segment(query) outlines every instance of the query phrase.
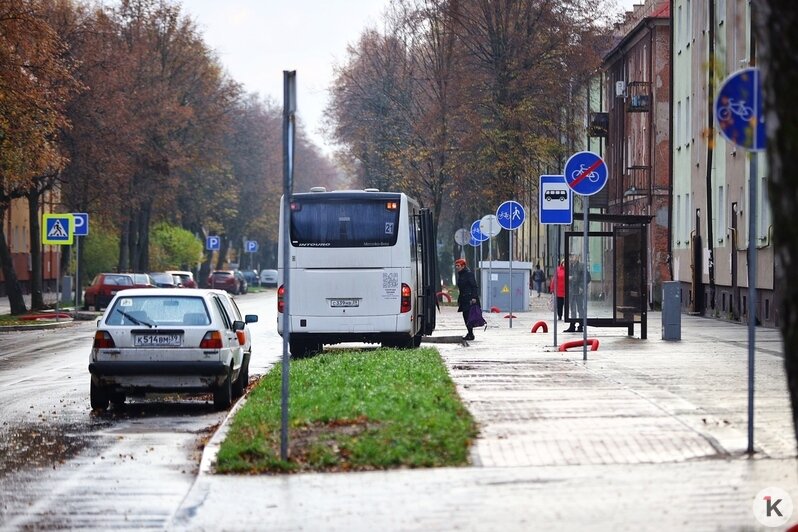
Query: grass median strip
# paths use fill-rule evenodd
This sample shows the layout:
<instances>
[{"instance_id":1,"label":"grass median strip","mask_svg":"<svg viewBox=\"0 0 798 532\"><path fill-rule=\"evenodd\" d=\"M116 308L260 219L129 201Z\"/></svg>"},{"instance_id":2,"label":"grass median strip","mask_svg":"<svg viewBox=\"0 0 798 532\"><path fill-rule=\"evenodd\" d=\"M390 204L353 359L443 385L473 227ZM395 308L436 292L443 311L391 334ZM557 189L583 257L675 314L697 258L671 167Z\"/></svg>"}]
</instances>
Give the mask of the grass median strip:
<instances>
[{"instance_id":1,"label":"grass median strip","mask_svg":"<svg viewBox=\"0 0 798 532\"><path fill-rule=\"evenodd\" d=\"M292 360L290 370L289 433L289 461L280 461L280 429L281 365L275 366L250 393L246 404L236 415L217 456L217 471L224 473L260 473L277 472L367 470L406 467L431 467L465 465L468 460L468 448L477 431L473 418L462 404L438 352L431 348L406 350L387 349L342 351L337 350L305 359Z\"/></svg>"}]
</instances>

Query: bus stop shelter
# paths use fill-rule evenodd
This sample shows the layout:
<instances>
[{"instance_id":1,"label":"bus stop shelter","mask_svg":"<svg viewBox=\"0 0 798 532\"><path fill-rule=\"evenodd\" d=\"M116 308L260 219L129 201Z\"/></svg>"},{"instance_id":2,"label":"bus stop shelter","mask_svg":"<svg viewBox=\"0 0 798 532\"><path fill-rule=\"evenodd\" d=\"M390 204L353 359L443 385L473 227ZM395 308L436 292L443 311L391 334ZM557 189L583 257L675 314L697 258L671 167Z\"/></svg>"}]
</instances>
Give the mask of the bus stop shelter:
<instances>
[{"instance_id":1,"label":"bus stop shelter","mask_svg":"<svg viewBox=\"0 0 798 532\"><path fill-rule=\"evenodd\" d=\"M646 215L618 215L598 213L589 213L588 222L600 222L606 230L588 232L588 252L587 265L590 279L587 292L587 325L602 327L627 327L629 336L633 336L635 324L640 324L641 339L647 339L647 281L648 227L653 217ZM583 231L566 231L564 251L566 278L564 320L579 323L576 297L584 297L573 281L577 276L574 268L583 265L584 235ZM573 214L576 220L584 219L583 214Z\"/></svg>"}]
</instances>

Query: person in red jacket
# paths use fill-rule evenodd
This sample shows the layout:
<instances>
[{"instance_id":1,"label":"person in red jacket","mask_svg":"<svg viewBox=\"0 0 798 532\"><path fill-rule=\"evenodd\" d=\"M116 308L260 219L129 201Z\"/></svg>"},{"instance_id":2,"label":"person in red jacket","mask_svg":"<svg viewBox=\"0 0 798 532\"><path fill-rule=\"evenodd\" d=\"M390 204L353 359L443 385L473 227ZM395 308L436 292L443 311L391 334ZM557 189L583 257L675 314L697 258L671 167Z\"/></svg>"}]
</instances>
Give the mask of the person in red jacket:
<instances>
[{"instance_id":1,"label":"person in red jacket","mask_svg":"<svg viewBox=\"0 0 798 532\"><path fill-rule=\"evenodd\" d=\"M550 285L550 293L555 294L557 303L557 312L558 320L562 320L565 300L565 282L566 284L564 259L561 259L558 266L557 265L556 274L552 278ZM556 295L555 292L555 280L556 282Z\"/></svg>"}]
</instances>

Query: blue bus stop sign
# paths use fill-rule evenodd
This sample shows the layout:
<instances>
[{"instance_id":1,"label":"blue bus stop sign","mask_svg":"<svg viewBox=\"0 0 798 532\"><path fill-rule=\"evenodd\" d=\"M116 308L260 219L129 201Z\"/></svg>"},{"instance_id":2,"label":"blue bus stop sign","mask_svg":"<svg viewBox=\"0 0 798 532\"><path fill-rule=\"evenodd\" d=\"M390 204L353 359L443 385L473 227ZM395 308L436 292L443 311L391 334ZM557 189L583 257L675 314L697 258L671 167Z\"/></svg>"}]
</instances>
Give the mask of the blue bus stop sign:
<instances>
[{"instance_id":1,"label":"blue bus stop sign","mask_svg":"<svg viewBox=\"0 0 798 532\"><path fill-rule=\"evenodd\" d=\"M569 225L573 223L573 192L566 184L564 176L560 175L541 175L539 187L539 209L540 223L545 225L550 224L560 224Z\"/></svg>"},{"instance_id":2,"label":"blue bus stop sign","mask_svg":"<svg viewBox=\"0 0 798 532\"><path fill-rule=\"evenodd\" d=\"M588 196L596 194L603 189L607 182L608 172L606 164L600 156L592 152L586 151L582 151L572 155L565 164L564 173L567 185L576 193L583 196Z\"/></svg>"},{"instance_id":3,"label":"blue bus stop sign","mask_svg":"<svg viewBox=\"0 0 798 532\"><path fill-rule=\"evenodd\" d=\"M762 101L760 73L758 68L745 68L730 75L721 85L716 98L714 110L720 133L725 138L736 145L746 150L757 151L765 149L766 139L765 125Z\"/></svg>"},{"instance_id":4,"label":"blue bus stop sign","mask_svg":"<svg viewBox=\"0 0 798 532\"><path fill-rule=\"evenodd\" d=\"M496 216L499 224L505 229L510 230L514 230L521 226L525 219L525 211L522 205L515 201L510 200L502 203L498 208L496 212Z\"/></svg>"},{"instance_id":5,"label":"blue bus stop sign","mask_svg":"<svg viewBox=\"0 0 798 532\"><path fill-rule=\"evenodd\" d=\"M481 230L479 225L481 220L477 220L472 223L470 228L470 232L472 237L477 243L485 241L489 239L489 236L484 234Z\"/></svg>"}]
</instances>

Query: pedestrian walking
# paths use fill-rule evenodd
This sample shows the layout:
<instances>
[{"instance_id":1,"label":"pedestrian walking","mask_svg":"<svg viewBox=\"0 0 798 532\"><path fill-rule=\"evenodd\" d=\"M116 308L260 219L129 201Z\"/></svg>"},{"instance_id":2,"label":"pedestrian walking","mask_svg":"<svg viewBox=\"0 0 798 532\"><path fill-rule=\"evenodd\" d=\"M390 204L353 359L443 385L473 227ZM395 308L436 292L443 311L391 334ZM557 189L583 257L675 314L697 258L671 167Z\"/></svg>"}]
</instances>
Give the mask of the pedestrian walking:
<instances>
[{"instance_id":1,"label":"pedestrian walking","mask_svg":"<svg viewBox=\"0 0 798 532\"><path fill-rule=\"evenodd\" d=\"M545 275L538 262L532 275L535 288L537 292L537 297L541 297L542 286L545 279Z\"/></svg>"},{"instance_id":2,"label":"pedestrian walking","mask_svg":"<svg viewBox=\"0 0 798 532\"><path fill-rule=\"evenodd\" d=\"M572 255L569 267L569 277L568 281L570 325L564 332L583 332L582 320L585 315L585 276L587 276L587 283L591 280L590 275L583 263L581 263L577 255Z\"/></svg>"},{"instance_id":3,"label":"pedestrian walking","mask_svg":"<svg viewBox=\"0 0 798 532\"><path fill-rule=\"evenodd\" d=\"M457 276L456 284L459 290L458 301L458 311L462 312L465 325L467 329L467 335L462 338L466 340L474 340L473 327L469 325L469 313L473 305L480 305L478 286L474 274L468 267L465 259L459 258L454 263Z\"/></svg>"},{"instance_id":4,"label":"pedestrian walking","mask_svg":"<svg viewBox=\"0 0 798 532\"><path fill-rule=\"evenodd\" d=\"M561 259L556 269L555 276L553 276L550 285L549 290L553 297L556 297L557 319L562 321L565 299L565 288L566 280L564 259Z\"/></svg>"}]
</instances>

